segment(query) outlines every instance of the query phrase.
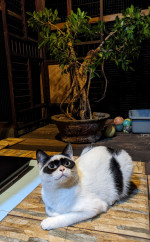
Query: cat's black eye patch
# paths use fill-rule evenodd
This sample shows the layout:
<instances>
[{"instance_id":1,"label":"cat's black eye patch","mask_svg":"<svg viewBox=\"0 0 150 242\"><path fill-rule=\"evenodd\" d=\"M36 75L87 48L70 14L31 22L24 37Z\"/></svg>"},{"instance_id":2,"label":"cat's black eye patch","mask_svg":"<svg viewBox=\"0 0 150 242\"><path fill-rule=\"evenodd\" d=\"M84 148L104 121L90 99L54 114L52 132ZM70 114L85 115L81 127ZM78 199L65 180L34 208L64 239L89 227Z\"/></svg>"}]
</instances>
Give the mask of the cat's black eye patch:
<instances>
[{"instance_id":1,"label":"cat's black eye patch","mask_svg":"<svg viewBox=\"0 0 150 242\"><path fill-rule=\"evenodd\" d=\"M53 161L48 163L47 166L44 167L43 172L49 174L53 173L60 165L60 164L59 160L55 160Z\"/></svg>"},{"instance_id":2,"label":"cat's black eye patch","mask_svg":"<svg viewBox=\"0 0 150 242\"><path fill-rule=\"evenodd\" d=\"M62 166L61 165L69 169L72 169L75 165L75 163L71 160L66 158L62 158L59 160L53 160L53 161L48 163L47 166L44 167L43 172L49 174L51 174L60 167L58 166Z\"/></svg>"},{"instance_id":3,"label":"cat's black eye patch","mask_svg":"<svg viewBox=\"0 0 150 242\"><path fill-rule=\"evenodd\" d=\"M72 161L72 160L65 158L61 158L60 160L62 165L67 168L71 169L75 166L75 162Z\"/></svg>"},{"instance_id":4,"label":"cat's black eye patch","mask_svg":"<svg viewBox=\"0 0 150 242\"><path fill-rule=\"evenodd\" d=\"M44 167L43 172L48 174L52 174L57 168L50 169L50 167L48 165Z\"/></svg>"}]
</instances>

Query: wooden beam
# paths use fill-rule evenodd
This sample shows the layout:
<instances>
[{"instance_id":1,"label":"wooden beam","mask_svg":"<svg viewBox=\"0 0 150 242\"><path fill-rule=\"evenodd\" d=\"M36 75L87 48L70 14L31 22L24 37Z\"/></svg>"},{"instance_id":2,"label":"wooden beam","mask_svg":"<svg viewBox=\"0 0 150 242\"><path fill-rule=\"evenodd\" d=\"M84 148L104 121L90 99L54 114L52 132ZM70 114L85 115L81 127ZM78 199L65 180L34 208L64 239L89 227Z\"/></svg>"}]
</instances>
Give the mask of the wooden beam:
<instances>
[{"instance_id":1,"label":"wooden beam","mask_svg":"<svg viewBox=\"0 0 150 242\"><path fill-rule=\"evenodd\" d=\"M120 13L116 13L118 14L108 15L103 16L103 21L106 22L114 21L117 15L119 18L122 18L122 14ZM100 17L96 17L92 18L88 21L91 23L95 23L99 21L100 19ZM149 10L147 9L145 9L140 12L143 14L148 15L149 14ZM62 28L63 28L65 23L60 23L56 25L61 29ZM53 27L52 30L53 30L57 29Z\"/></svg>"},{"instance_id":2,"label":"wooden beam","mask_svg":"<svg viewBox=\"0 0 150 242\"><path fill-rule=\"evenodd\" d=\"M102 23L103 19L103 0L100 0L100 20Z\"/></svg>"},{"instance_id":3,"label":"wooden beam","mask_svg":"<svg viewBox=\"0 0 150 242\"><path fill-rule=\"evenodd\" d=\"M25 37L21 36L19 36L15 34L9 32L9 36L11 36L17 39L21 40L25 40ZM38 43L38 41L30 37L28 37L28 40L34 43Z\"/></svg>"},{"instance_id":4,"label":"wooden beam","mask_svg":"<svg viewBox=\"0 0 150 242\"><path fill-rule=\"evenodd\" d=\"M124 16L120 13L116 13L118 14L108 15L107 15L103 17L103 21L106 22L114 21L117 16L120 18L121 18ZM141 15L142 14L148 15L149 14L149 10L147 9L145 9L141 11Z\"/></svg>"},{"instance_id":5,"label":"wooden beam","mask_svg":"<svg viewBox=\"0 0 150 242\"><path fill-rule=\"evenodd\" d=\"M22 20L22 16L18 14L15 14L17 13L10 11L12 10L7 10L8 15L10 15L20 20Z\"/></svg>"},{"instance_id":6,"label":"wooden beam","mask_svg":"<svg viewBox=\"0 0 150 242\"><path fill-rule=\"evenodd\" d=\"M41 89L41 96L44 96L44 101L47 105L47 107L50 102L50 96L49 92L50 88L49 85L48 68L46 61L46 56L45 49L43 49L43 62L41 62L40 68L41 76L40 83L42 87L43 85L43 94ZM36 7L36 11L43 10L45 7L45 0L35 0ZM40 36L39 37L40 39Z\"/></svg>"},{"instance_id":7,"label":"wooden beam","mask_svg":"<svg viewBox=\"0 0 150 242\"><path fill-rule=\"evenodd\" d=\"M103 22L103 0L100 0L100 21ZM103 39L103 32L101 32L100 35L100 40L102 43Z\"/></svg>"},{"instance_id":8,"label":"wooden beam","mask_svg":"<svg viewBox=\"0 0 150 242\"><path fill-rule=\"evenodd\" d=\"M64 27L65 23L64 22L56 24L57 27L61 29ZM50 28L53 30L56 30L56 28L54 27Z\"/></svg>"},{"instance_id":9,"label":"wooden beam","mask_svg":"<svg viewBox=\"0 0 150 242\"><path fill-rule=\"evenodd\" d=\"M25 0L21 0L21 4L22 16L23 27L24 37L27 38L27 30L26 17L25 4Z\"/></svg>"},{"instance_id":10,"label":"wooden beam","mask_svg":"<svg viewBox=\"0 0 150 242\"><path fill-rule=\"evenodd\" d=\"M72 1L71 0L67 0L67 15L68 17L71 13L72 5L71 7L72 3L71 5Z\"/></svg>"},{"instance_id":11,"label":"wooden beam","mask_svg":"<svg viewBox=\"0 0 150 242\"><path fill-rule=\"evenodd\" d=\"M36 11L37 11L41 10L45 8L45 0L35 0Z\"/></svg>"},{"instance_id":12,"label":"wooden beam","mask_svg":"<svg viewBox=\"0 0 150 242\"><path fill-rule=\"evenodd\" d=\"M98 44L102 41L98 40L92 40L90 41L80 42L75 45L77 46L81 45L94 44Z\"/></svg>"}]
</instances>

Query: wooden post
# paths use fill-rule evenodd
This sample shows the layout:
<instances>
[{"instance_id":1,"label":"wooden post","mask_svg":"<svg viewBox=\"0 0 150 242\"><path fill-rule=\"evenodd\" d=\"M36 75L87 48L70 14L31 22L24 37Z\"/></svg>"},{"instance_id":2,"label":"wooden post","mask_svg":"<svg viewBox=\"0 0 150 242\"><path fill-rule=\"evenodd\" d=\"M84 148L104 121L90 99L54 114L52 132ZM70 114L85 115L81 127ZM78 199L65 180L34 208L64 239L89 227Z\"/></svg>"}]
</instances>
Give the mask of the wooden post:
<instances>
[{"instance_id":1,"label":"wooden post","mask_svg":"<svg viewBox=\"0 0 150 242\"><path fill-rule=\"evenodd\" d=\"M103 0L100 0L100 20L102 23L103 19Z\"/></svg>"},{"instance_id":2,"label":"wooden post","mask_svg":"<svg viewBox=\"0 0 150 242\"><path fill-rule=\"evenodd\" d=\"M3 24L4 38L5 44L5 48L7 63L8 74L9 88L10 95L11 107L12 118L12 122L14 129L14 134L16 138L18 135L17 129L16 114L15 104L14 99L13 84L12 69L11 60L9 44L9 40L7 24L6 13L6 8L5 1L3 0L1 0L2 17Z\"/></svg>"},{"instance_id":3,"label":"wooden post","mask_svg":"<svg viewBox=\"0 0 150 242\"><path fill-rule=\"evenodd\" d=\"M102 23L103 19L103 0L100 0L100 20ZM100 40L102 43L103 39L103 32L100 36Z\"/></svg>"},{"instance_id":4,"label":"wooden post","mask_svg":"<svg viewBox=\"0 0 150 242\"><path fill-rule=\"evenodd\" d=\"M100 20L102 23L103 19L103 0L100 0ZM103 33L101 33L100 38L101 43L103 40Z\"/></svg>"},{"instance_id":5,"label":"wooden post","mask_svg":"<svg viewBox=\"0 0 150 242\"><path fill-rule=\"evenodd\" d=\"M23 29L24 34L24 38L27 39L27 30L26 19L25 6L25 0L21 0L21 5L22 15Z\"/></svg>"},{"instance_id":6,"label":"wooden post","mask_svg":"<svg viewBox=\"0 0 150 242\"><path fill-rule=\"evenodd\" d=\"M45 8L45 0L35 0L36 11L37 11L41 10Z\"/></svg>"},{"instance_id":7,"label":"wooden post","mask_svg":"<svg viewBox=\"0 0 150 242\"><path fill-rule=\"evenodd\" d=\"M71 0L67 0L67 15L68 17L71 13L72 5L72 1Z\"/></svg>"},{"instance_id":8,"label":"wooden post","mask_svg":"<svg viewBox=\"0 0 150 242\"><path fill-rule=\"evenodd\" d=\"M45 49L43 49L42 53L43 61L44 62L40 63L41 67L41 72L43 87L44 97L44 101L47 105L48 106L49 106L50 100L50 94L49 79L48 70L48 66L46 62L46 58ZM41 10L45 8L45 0L35 0L36 10L37 11Z\"/></svg>"}]
</instances>

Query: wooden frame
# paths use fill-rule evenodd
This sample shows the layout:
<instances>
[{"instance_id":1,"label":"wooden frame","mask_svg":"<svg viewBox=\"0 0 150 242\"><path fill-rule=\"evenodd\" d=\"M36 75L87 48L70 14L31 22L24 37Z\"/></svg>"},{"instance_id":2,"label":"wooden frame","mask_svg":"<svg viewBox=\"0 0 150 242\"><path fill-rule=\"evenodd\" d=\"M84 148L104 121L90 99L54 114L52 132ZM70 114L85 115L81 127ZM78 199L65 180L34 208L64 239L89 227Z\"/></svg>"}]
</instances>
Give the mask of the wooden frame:
<instances>
[{"instance_id":1,"label":"wooden frame","mask_svg":"<svg viewBox=\"0 0 150 242\"><path fill-rule=\"evenodd\" d=\"M14 135L17 136L17 132L16 128L17 124L16 119L16 113L14 99L13 84L12 71L12 67L10 59L10 55L9 40L7 24L6 13L6 5L4 0L1 0L2 19L3 23L4 31L5 49L7 62L8 76L9 86L10 98L11 102L12 116L12 124L14 128Z\"/></svg>"},{"instance_id":2,"label":"wooden frame","mask_svg":"<svg viewBox=\"0 0 150 242\"><path fill-rule=\"evenodd\" d=\"M0 4L0 11L2 11L2 19L4 31L5 50L7 62L8 76L9 87L11 107L12 119L12 124L14 131L15 138L19 136L19 132L24 129L25 133L29 125L30 127L39 121L39 123L44 122L49 117L46 116L42 119L31 122L18 123L18 117L25 112L29 112L29 110L34 111L41 112L45 108L45 114L47 113L47 108L49 100L48 84L48 79L44 73L46 68L44 62L45 64L45 56L42 50L37 56L35 48L35 44L37 44L37 40L33 39L28 36L26 21L26 16L25 6L26 0L21 0L21 6L22 16L16 13L11 10L7 9L6 4L4 0L2 0ZM27 64L28 82L27 80L29 90L30 102L30 108L22 108L18 111L15 104L15 99L16 97L14 91L15 89L13 81L12 61L11 58L13 57L17 58L18 56L25 58ZM36 105L33 102L32 78L31 74L31 70L30 59L36 59L40 63L41 69L41 74L44 88L44 103ZM11 16L21 22L23 26L23 36L13 33L9 33L8 28L7 15ZM43 9L45 5L45 0L35 0L36 10ZM35 56L32 56L32 52L34 52ZM23 105L26 103L24 101ZM23 96L26 98L26 95ZM15 48L14 50L14 46L16 46ZM16 64L20 64L19 62Z\"/></svg>"}]
</instances>

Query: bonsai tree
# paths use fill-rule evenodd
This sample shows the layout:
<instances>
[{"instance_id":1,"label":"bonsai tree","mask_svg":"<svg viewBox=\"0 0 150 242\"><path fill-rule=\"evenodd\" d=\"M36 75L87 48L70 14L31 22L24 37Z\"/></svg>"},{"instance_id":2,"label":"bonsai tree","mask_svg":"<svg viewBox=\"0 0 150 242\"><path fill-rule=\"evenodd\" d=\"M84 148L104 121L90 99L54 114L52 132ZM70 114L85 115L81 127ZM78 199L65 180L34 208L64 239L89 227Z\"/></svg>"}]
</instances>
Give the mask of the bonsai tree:
<instances>
[{"instance_id":1,"label":"bonsai tree","mask_svg":"<svg viewBox=\"0 0 150 242\"><path fill-rule=\"evenodd\" d=\"M123 70L133 69L131 65L139 56L142 42L150 37L150 7L148 15L143 14L140 9L139 9L132 6L126 9L122 14L122 18L116 17L115 22L111 31L107 31L104 23L99 21L94 25L90 23L90 17L83 11L78 8L77 13L71 12L70 16L67 17L63 28L59 27L60 18L58 16L58 12L56 9L54 12L50 9L46 9L37 12L29 13L30 17L28 25L37 31L38 30L40 35L39 48L46 47L46 49L59 65L62 69L62 73L69 73L70 81L70 86L60 105L62 110L69 119L92 119L92 113L89 100L89 96L90 84L93 77L98 74L97 71L97 67L101 67L101 73L103 76L106 83L103 97L104 99L107 87L107 79L104 70L104 65L106 61L113 61L117 66L121 66ZM75 49L76 45L81 42L82 39L91 39L100 38L100 35L102 40L96 49L91 49L87 54L83 60L79 59ZM64 110L64 104L67 100L67 106Z\"/></svg>"}]
</instances>

